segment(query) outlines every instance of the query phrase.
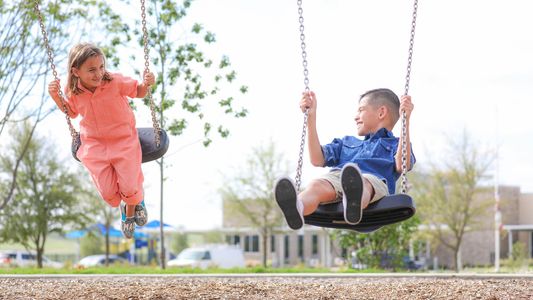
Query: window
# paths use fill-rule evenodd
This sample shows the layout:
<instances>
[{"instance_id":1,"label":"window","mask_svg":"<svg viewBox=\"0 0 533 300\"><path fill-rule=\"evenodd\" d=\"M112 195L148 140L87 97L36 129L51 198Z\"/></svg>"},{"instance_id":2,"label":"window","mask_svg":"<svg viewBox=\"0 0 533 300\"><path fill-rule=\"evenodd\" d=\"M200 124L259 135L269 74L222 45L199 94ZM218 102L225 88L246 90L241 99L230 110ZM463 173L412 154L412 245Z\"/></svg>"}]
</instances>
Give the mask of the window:
<instances>
[{"instance_id":1,"label":"window","mask_svg":"<svg viewBox=\"0 0 533 300\"><path fill-rule=\"evenodd\" d=\"M533 232L531 232L530 241L530 258L533 258Z\"/></svg>"},{"instance_id":2,"label":"window","mask_svg":"<svg viewBox=\"0 0 533 300\"><path fill-rule=\"evenodd\" d=\"M289 258L289 245L290 247L289 241L289 237L290 236L286 235L284 237L284 258L287 259Z\"/></svg>"},{"instance_id":3,"label":"window","mask_svg":"<svg viewBox=\"0 0 533 300\"><path fill-rule=\"evenodd\" d=\"M275 252L276 247L275 242L275 236L273 235L271 235L271 248L270 246L271 252Z\"/></svg>"},{"instance_id":4,"label":"window","mask_svg":"<svg viewBox=\"0 0 533 300\"><path fill-rule=\"evenodd\" d=\"M232 245L240 245L240 236L238 235L226 235L226 243Z\"/></svg>"},{"instance_id":5,"label":"window","mask_svg":"<svg viewBox=\"0 0 533 300\"><path fill-rule=\"evenodd\" d=\"M318 235L314 234L312 236L312 255L314 255L318 254Z\"/></svg>"},{"instance_id":6,"label":"window","mask_svg":"<svg viewBox=\"0 0 533 300\"><path fill-rule=\"evenodd\" d=\"M251 252L259 252L259 236L257 235L253 235L252 238L252 247Z\"/></svg>"},{"instance_id":7,"label":"window","mask_svg":"<svg viewBox=\"0 0 533 300\"><path fill-rule=\"evenodd\" d=\"M248 236L245 236L244 247L244 251L246 252L250 252L250 236L246 235Z\"/></svg>"},{"instance_id":8,"label":"window","mask_svg":"<svg viewBox=\"0 0 533 300\"><path fill-rule=\"evenodd\" d=\"M301 259L303 259L304 255L304 236L302 235L298 235L298 257Z\"/></svg>"}]
</instances>

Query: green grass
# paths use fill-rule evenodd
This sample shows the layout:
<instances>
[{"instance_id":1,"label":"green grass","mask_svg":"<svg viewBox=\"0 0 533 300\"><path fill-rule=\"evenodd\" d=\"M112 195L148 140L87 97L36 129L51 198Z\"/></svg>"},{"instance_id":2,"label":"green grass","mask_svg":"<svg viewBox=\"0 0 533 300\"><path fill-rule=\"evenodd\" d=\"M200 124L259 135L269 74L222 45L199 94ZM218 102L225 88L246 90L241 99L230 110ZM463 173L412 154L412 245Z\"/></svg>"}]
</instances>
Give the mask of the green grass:
<instances>
[{"instance_id":1,"label":"green grass","mask_svg":"<svg viewBox=\"0 0 533 300\"><path fill-rule=\"evenodd\" d=\"M298 267L290 268L265 268L261 267L232 269L222 269L212 268L205 270L189 268L175 268L173 267L163 270L159 267L151 266L123 266L118 265L107 267L96 267L80 269L74 268L67 268L57 269L47 268L39 269L35 267L15 268L0 268L0 275L25 274L237 274L260 273L349 273L383 273L387 271L383 270L373 269L361 270L344 270L334 271L324 268L302 268Z\"/></svg>"}]
</instances>

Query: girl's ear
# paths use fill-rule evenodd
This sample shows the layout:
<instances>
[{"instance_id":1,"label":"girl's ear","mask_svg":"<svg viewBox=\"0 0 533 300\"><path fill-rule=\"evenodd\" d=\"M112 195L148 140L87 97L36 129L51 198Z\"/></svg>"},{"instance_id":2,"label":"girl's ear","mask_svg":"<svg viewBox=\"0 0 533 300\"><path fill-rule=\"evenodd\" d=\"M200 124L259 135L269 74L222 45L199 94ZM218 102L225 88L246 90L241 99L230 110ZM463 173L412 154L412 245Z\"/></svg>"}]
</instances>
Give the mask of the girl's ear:
<instances>
[{"instance_id":1,"label":"girl's ear","mask_svg":"<svg viewBox=\"0 0 533 300\"><path fill-rule=\"evenodd\" d=\"M79 77L79 70L76 68L72 67L71 69L71 73L76 77Z\"/></svg>"}]
</instances>

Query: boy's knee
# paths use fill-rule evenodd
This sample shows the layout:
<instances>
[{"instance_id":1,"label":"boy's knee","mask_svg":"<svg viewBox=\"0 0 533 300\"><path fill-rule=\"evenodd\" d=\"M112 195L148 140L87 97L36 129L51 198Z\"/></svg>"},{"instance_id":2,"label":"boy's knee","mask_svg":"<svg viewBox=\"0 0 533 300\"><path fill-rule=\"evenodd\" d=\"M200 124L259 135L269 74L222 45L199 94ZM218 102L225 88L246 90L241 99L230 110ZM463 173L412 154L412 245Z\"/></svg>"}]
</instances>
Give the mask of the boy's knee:
<instances>
[{"instance_id":1,"label":"boy's knee","mask_svg":"<svg viewBox=\"0 0 533 300\"><path fill-rule=\"evenodd\" d=\"M328 190L334 191L334 189L332 185L327 180L323 179L315 179L310 182L306 189L310 190L323 191L330 191Z\"/></svg>"}]
</instances>

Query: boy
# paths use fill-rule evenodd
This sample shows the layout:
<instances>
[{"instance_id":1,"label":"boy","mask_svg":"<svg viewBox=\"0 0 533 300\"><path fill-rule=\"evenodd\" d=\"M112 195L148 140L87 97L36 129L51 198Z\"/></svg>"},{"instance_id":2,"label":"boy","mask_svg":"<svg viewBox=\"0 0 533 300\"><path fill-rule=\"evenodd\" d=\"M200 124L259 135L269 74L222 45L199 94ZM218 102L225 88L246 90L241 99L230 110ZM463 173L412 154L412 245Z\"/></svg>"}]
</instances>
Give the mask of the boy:
<instances>
[{"instance_id":1,"label":"boy","mask_svg":"<svg viewBox=\"0 0 533 300\"><path fill-rule=\"evenodd\" d=\"M401 115L403 110L406 114L406 167L409 171L415 162L411 149L409 134L409 122L413 106L409 95L402 96L401 101L390 89L376 89L364 93L359 100L359 105L355 118L358 135L365 136L364 141L352 136L347 136L341 139L335 139L329 144L322 146L319 142L316 125L316 112L317 102L314 92L304 93L300 105L302 111L308 110L308 144L311 162L314 166L327 167L332 167L331 171L320 178L313 180L298 196L292 181L288 178L282 178L276 183L275 192L276 200L281 209L290 228L297 230L303 226L304 222L303 216L313 213L320 204L339 201L343 202L345 221L350 224L356 224L360 222L363 209L372 203L395 191L395 183L402 172L402 140L395 137L391 132Z\"/></svg>"}]
</instances>

